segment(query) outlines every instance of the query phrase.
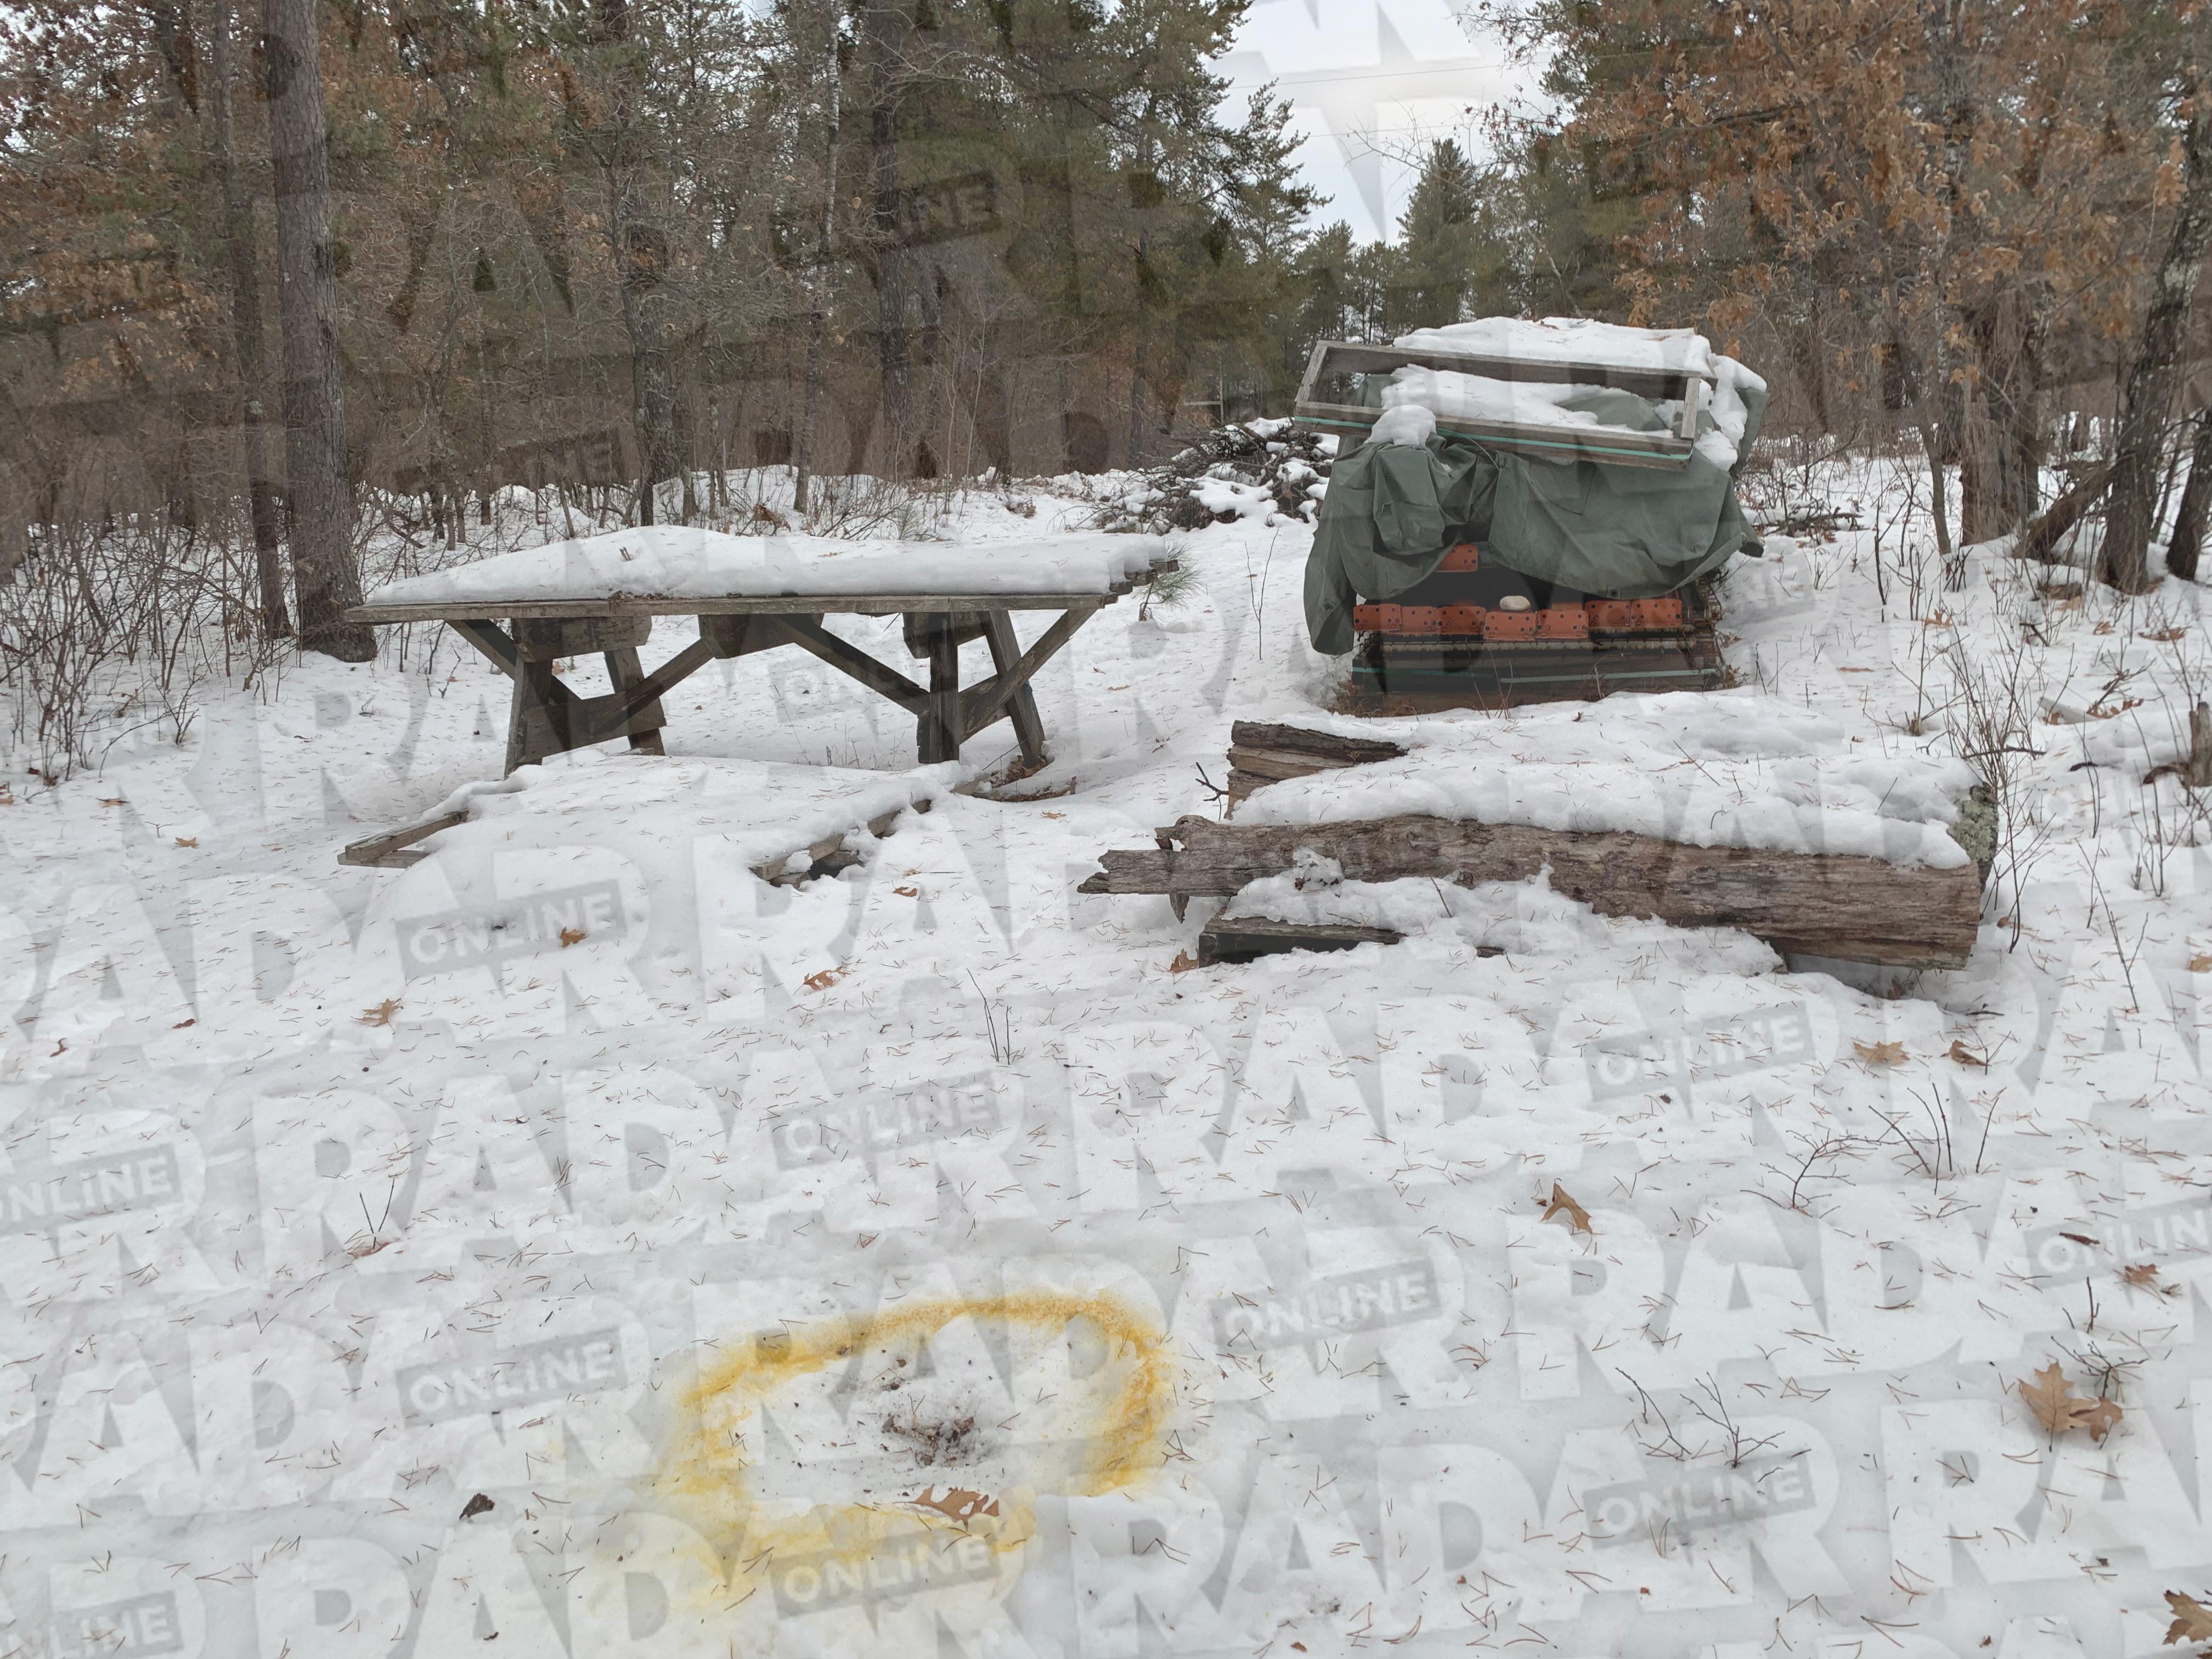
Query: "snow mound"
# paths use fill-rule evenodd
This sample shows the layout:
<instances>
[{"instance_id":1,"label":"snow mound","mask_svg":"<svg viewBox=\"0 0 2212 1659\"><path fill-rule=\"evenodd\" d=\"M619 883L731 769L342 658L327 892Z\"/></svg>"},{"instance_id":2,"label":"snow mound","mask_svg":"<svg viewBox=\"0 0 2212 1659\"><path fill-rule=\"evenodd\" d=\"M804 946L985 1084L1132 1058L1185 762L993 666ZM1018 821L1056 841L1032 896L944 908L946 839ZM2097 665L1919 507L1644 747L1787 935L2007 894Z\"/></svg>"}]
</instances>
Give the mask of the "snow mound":
<instances>
[{"instance_id":1,"label":"snow mound","mask_svg":"<svg viewBox=\"0 0 2212 1659\"><path fill-rule=\"evenodd\" d=\"M587 755L565 758L560 767L526 766L500 782L465 786L441 806L441 811L469 811L470 819L422 842L434 854L463 857L475 850L538 843L550 833L574 844L619 846L629 857L651 859L664 843L672 858L690 859L692 840L705 836L726 838L729 865L738 870L769 865L830 836L842 835L939 793L935 767L896 775L824 766L741 760Z\"/></svg>"},{"instance_id":2,"label":"snow mound","mask_svg":"<svg viewBox=\"0 0 2212 1659\"><path fill-rule=\"evenodd\" d=\"M1723 469L1735 466L1747 423L1745 392L1765 392L1765 381L1741 362L1714 351L1710 341L1692 330L1647 330L1575 319L1529 319L1491 318L1409 333L1394 343L1403 349L1453 352L1548 363L1581 363L1710 375L1715 380L1709 408L1714 428L1700 436L1697 453ZM1564 406L1589 389L1575 384L1502 380L1477 374L1411 366L1395 371L1382 395L1387 410L1417 405L1445 418L1589 429L1632 429L1605 422L1590 410ZM1663 399L1651 405L1671 428L1680 422L1680 402Z\"/></svg>"},{"instance_id":3,"label":"snow mound","mask_svg":"<svg viewBox=\"0 0 2212 1659\"><path fill-rule=\"evenodd\" d=\"M1433 406L1417 400L1391 403L1376 420L1370 432L1369 442L1424 445L1436 429L1436 415Z\"/></svg>"},{"instance_id":4,"label":"snow mound","mask_svg":"<svg viewBox=\"0 0 2212 1659\"><path fill-rule=\"evenodd\" d=\"M1493 317L1416 331L1394 342L1401 347L1553 362L1595 363L1626 368L1715 374L1717 359L1709 340L1692 329L1644 329L1577 318L1534 319Z\"/></svg>"},{"instance_id":5,"label":"snow mound","mask_svg":"<svg viewBox=\"0 0 2212 1659\"><path fill-rule=\"evenodd\" d=\"M740 537L688 526L649 526L552 543L388 584L369 595L369 604L386 605L575 600L614 597L666 599L922 593L1095 593L1109 591L1169 556L1164 544L1152 538L1085 534L988 542L981 544L866 542L798 535Z\"/></svg>"},{"instance_id":6,"label":"snow mound","mask_svg":"<svg viewBox=\"0 0 2212 1659\"><path fill-rule=\"evenodd\" d=\"M1820 712L1749 692L1684 692L1525 709L1504 716L1476 713L1382 722L1328 716L1309 723L1343 735L1384 738L1408 748L1405 757L1271 784L1239 809L1243 822L1296 824L1420 815L1562 830L1632 832L1694 845L1874 857L1900 864L1954 868L1971 860L1948 831L1975 779L1965 763L1908 750L1885 754Z\"/></svg>"}]
</instances>

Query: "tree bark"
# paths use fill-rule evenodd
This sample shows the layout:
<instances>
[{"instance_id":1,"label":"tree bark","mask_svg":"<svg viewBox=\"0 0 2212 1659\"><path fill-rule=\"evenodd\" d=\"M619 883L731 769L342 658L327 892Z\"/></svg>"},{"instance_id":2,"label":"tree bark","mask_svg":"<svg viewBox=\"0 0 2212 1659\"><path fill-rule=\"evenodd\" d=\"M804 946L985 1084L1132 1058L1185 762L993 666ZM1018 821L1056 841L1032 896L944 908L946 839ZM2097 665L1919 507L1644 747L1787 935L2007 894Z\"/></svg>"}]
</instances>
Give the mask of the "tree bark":
<instances>
[{"instance_id":1,"label":"tree bark","mask_svg":"<svg viewBox=\"0 0 2212 1659\"><path fill-rule=\"evenodd\" d=\"M2154 280L2142 334L2128 373L2119 418L2104 537L2098 563L2099 578L2123 592L2143 592L2157 586L2148 567L2148 544L2156 532L2156 498L2167 416L2179 382L2184 331L2212 231L2212 111L2197 107L2188 120L2184 137L2183 198ZM2191 103L2199 103L2208 89L2194 82L2187 88Z\"/></svg>"},{"instance_id":2,"label":"tree bark","mask_svg":"<svg viewBox=\"0 0 2212 1659\"><path fill-rule=\"evenodd\" d=\"M869 63L869 138L878 296L878 350L882 422L886 439L884 476L894 478L905 477L912 468L908 260L901 244L897 137L900 88L896 78L912 28L907 9L875 1L865 9Z\"/></svg>"},{"instance_id":3,"label":"tree bark","mask_svg":"<svg viewBox=\"0 0 2212 1659\"><path fill-rule=\"evenodd\" d=\"M2172 575L2194 582L2197 578L2199 557L2209 509L2212 505L2212 409L2199 411L2189 475L2184 485L2176 514L2174 528L2166 552L2166 568Z\"/></svg>"},{"instance_id":4,"label":"tree bark","mask_svg":"<svg viewBox=\"0 0 2212 1659\"><path fill-rule=\"evenodd\" d=\"M629 0L601 0L598 9L601 38L617 54L605 172L610 240L619 284L622 319L630 353L634 422L643 468L638 501L641 524L656 522L656 486L678 471L673 383L668 362L668 276L673 248L669 232L655 204L652 157L642 152L645 55L632 47Z\"/></svg>"},{"instance_id":5,"label":"tree bark","mask_svg":"<svg viewBox=\"0 0 2212 1659\"><path fill-rule=\"evenodd\" d=\"M834 257L841 123L838 33L840 0L824 0L828 39L824 57L826 110L822 211L819 238L809 280L811 302L799 428L794 446L794 514L808 511L812 449L818 415L829 319L830 267Z\"/></svg>"},{"instance_id":6,"label":"tree bark","mask_svg":"<svg viewBox=\"0 0 2212 1659\"><path fill-rule=\"evenodd\" d=\"M2035 561L2048 561L2057 542L2072 528L2105 492L2112 475L2112 463L2099 465L2089 475L2067 490L2044 512L2026 526L2011 550L2015 556Z\"/></svg>"},{"instance_id":7,"label":"tree bark","mask_svg":"<svg viewBox=\"0 0 2212 1659\"><path fill-rule=\"evenodd\" d=\"M2000 487L2009 528L2028 523L2041 509L2041 474L2047 440L2044 419L2042 357L2043 333L2040 319L2033 313L2024 319L2012 359L2012 373L2002 421L2003 436Z\"/></svg>"},{"instance_id":8,"label":"tree bark","mask_svg":"<svg viewBox=\"0 0 2212 1659\"><path fill-rule=\"evenodd\" d=\"M276 213L287 447L287 492L301 647L356 663L374 659L376 641L368 626L343 621L343 611L362 600L354 550L337 320L335 247L331 226L326 129L314 0L262 0L270 149Z\"/></svg>"},{"instance_id":9,"label":"tree bark","mask_svg":"<svg viewBox=\"0 0 2212 1659\"><path fill-rule=\"evenodd\" d=\"M669 367L666 271L670 246L666 234L643 201L645 183L637 167L619 165L609 171L611 218L621 274L622 317L630 351L635 422L644 469L640 497L641 524L656 522L656 486L676 474L679 462L675 431L673 380Z\"/></svg>"},{"instance_id":10,"label":"tree bark","mask_svg":"<svg viewBox=\"0 0 2212 1659\"><path fill-rule=\"evenodd\" d=\"M1869 857L1687 845L1626 832L1561 831L1409 816L1385 819L1291 825L1235 825L1190 816L1154 833L1158 850L1108 851L1079 891L1094 894L1164 893L1177 898L1233 896L1252 881L1288 872L1303 848L1339 862L1347 879L1370 882L1417 877L1464 884L1525 880L1547 869L1553 889L1607 915L1653 917L1677 926L1735 927L1790 951L1898 966L1955 968L1964 963L1977 940L1982 883L1972 861L1948 869L1900 866Z\"/></svg>"},{"instance_id":11,"label":"tree bark","mask_svg":"<svg viewBox=\"0 0 2212 1659\"><path fill-rule=\"evenodd\" d=\"M232 290L232 322L260 615L265 637L287 638L292 632L283 584L277 504L269 467L264 337L258 252L251 200L245 188L237 160L231 98L233 73L232 21L228 0L218 0L211 22L213 82L210 94L216 163L222 199L225 249Z\"/></svg>"}]
</instances>

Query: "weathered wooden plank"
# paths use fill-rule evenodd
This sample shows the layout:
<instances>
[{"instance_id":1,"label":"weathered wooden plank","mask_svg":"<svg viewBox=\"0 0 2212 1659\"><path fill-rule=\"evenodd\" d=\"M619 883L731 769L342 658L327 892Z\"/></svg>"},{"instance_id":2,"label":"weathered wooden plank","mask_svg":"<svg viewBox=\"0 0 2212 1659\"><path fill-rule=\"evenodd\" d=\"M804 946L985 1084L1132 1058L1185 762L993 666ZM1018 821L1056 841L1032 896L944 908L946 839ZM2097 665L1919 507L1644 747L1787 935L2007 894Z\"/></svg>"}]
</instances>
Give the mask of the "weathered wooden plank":
<instances>
[{"instance_id":1,"label":"weathered wooden plank","mask_svg":"<svg viewBox=\"0 0 2212 1659\"><path fill-rule=\"evenodd\" d=\"M1152 573L1143 573L1137 580L1115 584L1107 589L1069 593L865 594L800 594L699 598L599 598L560 600L490 600L481 599L417 605L365 605L348 609L344 619L374 625L414 621L479 618L490 615L518 618L606 617L623 616L842 614L888 615L970 611L983 605L1006 611L1101 609L1148 580Z\"/></svg>"},{"instance_id":2,"label":"weathered wooden plank","mask_svg":"<svg viewBox=\"0 0 2212 1659\"><path fill-rule=\"evenodd\" d=\"M640 613L615 616L565 618L521 617L514 623L513 637L519 656L526 660L550 660L643 645L649 641L653 617Z\"/></svg>"},{"instance_id":3,"label":"weathered wooden plank","mask_svg":"<svg viewBox=\"0 0 2212 1659\"><path fill-rule=\"evenodd\" d=\"M534 708L525 711L520 764L535 763L552 756L616 739L658 732L665 722L652 706L624 716L617 710L617 699L611 695L581 700L572 708L550 711Z\"/></svg>"},{"instance_id":4,"label":"weathered wooden plank","mask_svg":"<svg viewBox=\"0 0 2212 1659\"><path fill-rule=\"evenodd\" d=\"M1261 957L1297 951L1332 951L1348 950L1366 943L1389 945L1400 942L1403 935L1389 928L1342 925L1295 924L1260 918L1216 918L1207 923L1199 936L1197 956L1200 966L1243 963Z\"/></svg>"},{"instance_id":5,"label":"weathered wooden plank","mask_svg":"<svg viewBox=\"0 0 2212 1659\"><path fill-rule=\"evenodd\" d=\"M789 640L884 697L919 715L928 704L928 693L920 685L858 648L832 634L805 615L784 615L764 619L783 631Z\"/></svg>"},{"instance_id":6,"label":"weathered wooden plank","mask_svg":"<svg viewBox=\"0 0 2212 1659\"><path fill-rule=\"evenodd\" d=\"M552 673L552 662L520 660L514 672L514 689L506 760L507 774L573 747L572 732L579 698Z\"/></svg>"},{"instance_id":7,"label":"weathered wooden plank","mask_svg":"<svg viewBox=\"0 0 2212 1659\"><path fill-rule=\"evenodd\" d=\"M1237 721L1231 727L1227 793L1232 808L1264 785L1401 757L1407 752L1401 745L1384 740L1347 737L1273 723Z\"/></svg>"},{"instance_id":8,"label":"weathered wooden plank","mask_svg":"<svg viewBox=\"0 0 2212 1659\"><path fill-rule=\"evenodd\" d=\"M1981 906L1980 883L1972 865L1946 870L1899 866L1872 858L1691 846L1624 832L1576 832L1412 817L1296 826L1231 824L1189 816L1157 834L1160 848L1106 853L1102 872L1080 885L1086 893L1165 893L1180 904L1196 896L1231 896L1251 881L1286 872L1302 847L1336 860L1350 879L1379 881L1419 876L1463 884L1527 879L1548 868L1553 888L1608 915L1651 917L1680 926L1738 927L1787 951L1895 966L1954 968L1964 963L1974 944Z\"/></svg>"},{"instance_id":9,"label":"weathered wooden plank","mask_svg":"<svg viewBox=\"0 0 2212 1659\"><path fill-rule=\"evenodd\" d=\"M703 639L694 642L646 675L615 679L620 692L618 709L624 718L650 704L657 704L657 700L719 654L713 643ZM633 651L624 675L635 675L636 653Z\"/></svg>"},{"instance_id":10,"label":"weathered wooden plank","mask_svg":"<svg viewBox=\"0 0 2212 1659\"><path fill-rule=\"evenodd\" d=\"M1026 688L1036 672L1060 649L1093 613L1088 610L1071 611L1054 622L1009 669L1001 662L998 674L988 683L992 692L969 716L970 731L978 730L997 718L1000 709L1015 693ZM1012 640L1011 623L1006 632Z\"/></svg>"},{"instance_id":11,"label":"weathered wooden plank","mask_svg":"<svg viewBox=\"0 0 2212 1659\"><path fill-rule=\"evenodd\" d=\"M1342 735L1276 723L1239 720L1232 724L1231 738L1232 746L1301 757L1325 765L1346 766L1401 757L1408 751L1401 745L1388 740Z\"/></svg>"},{"instance_id":12,"label":"weathered wooden plank","mask_svg":"<svg viewBox=\"0 0 2212 1659\"><path fill-rule=\"evenodd\" d=\"M659 731L667 723L659 699L660 690L675 683L708 656L705 649L696 642L647 678L644 672L637 649L632 645L608 650L603 653L613 692L612 705L600 718L622 720L627 727L631 751L659 756L665 753ZM696 659L671 678L666 672L695 653Z\"/></svg>"},{"instance_id":13,"label":"weathered wooden plank","mask_svg":"<svg viewBox=\"0 0 2212 1659\"><path fill-rule=\"evenodd\" d=\"M963 611L947 613L908 613L904 618L902 639L911 659L927 660L930 653L930 641L940 620L950 623L961 645L986 637L982 612L975 611Z\"/></svg>"},{"instance_id":14,"label":"weathered wooden plank","mask_svg":"<svg viewBox=\"0 0 2212 1659\"><path fill-rule=\"evenodd\" d=\"M982 613L986 637L999 680L1011 679L1013 688L1011 696L1004 700L1013 725L1024 761L1032 769L1043 766L1048 759L1042 722L1029 675L1016 676L1023 656L1008 612L994 610Z\"/></svg>"},{"instance_id":15,"label":"weathered wooden plank","mask_svg":"<svg viewBox=\"0 0 2212 1659\"><path fill-rule=\"evenodd\" d=\"M717 659L732 659L769 649L779 648L791 642L782 632L771 626L761 626L761 618L749 614L708 614L696 616L702 641L708 643Z\"/></svg>"},{"instance_id":16,"label":"weathered wooden plank","mask_svg":"<svg viewBox=\"0 0 2212 1659\"><path fill-rule=\"evenodd\" d=\"M922 765L957 760L964 732L959 679L959 637L957 627L949 623L928 629L930 672L929 706L918 715L917 740L918 757Z\"/></svg>"},{"instance_id":17,"label":"weathered wooden plank","mask_svg":"<svg viewBox=\"0 0 2212 1659\"><path fill-rule=\"evenodd\" d=\"M505 673L514 676L519 674L520 658L512 640L491 620L482 617L446 617L447 625Z\"/></svg>"},{"instance_id":18,"label":"weathered wooden plank","mask_svg":"<svg viewBox=\"0 0 2212 1659\"><path fill-rule=\"evenodd\" d=\"M381 868L408 868L429 855L428 850L416 844L439 832L468 821L468 811L462 810L354 842L342 849L337 860L343 866Z\"/></svg>"}]
</instances>

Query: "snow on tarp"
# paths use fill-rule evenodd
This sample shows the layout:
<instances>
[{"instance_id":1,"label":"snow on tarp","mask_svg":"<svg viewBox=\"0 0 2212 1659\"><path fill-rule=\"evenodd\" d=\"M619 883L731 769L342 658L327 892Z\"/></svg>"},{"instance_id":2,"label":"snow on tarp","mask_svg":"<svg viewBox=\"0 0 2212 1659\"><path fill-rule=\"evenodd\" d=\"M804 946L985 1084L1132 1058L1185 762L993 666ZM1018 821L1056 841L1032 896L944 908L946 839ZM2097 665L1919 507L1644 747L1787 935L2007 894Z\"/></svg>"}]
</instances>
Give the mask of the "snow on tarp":
<instances>
[{"instance_id":1,"label":"snow on tarp","mask_svg":"<svg viewBox=\"0 0 2212 1659\"><path fill-rule=\"evenodd\" d=\"M537 602L607 598L694 599L791 595L1095 593L1110 591L1169 556L1158 538L1098 533L975 544L868 542L798 535L740 537L692 527L653 526L556 542L390 583L368 596L371 605L426 605L479 601Z\"/></svg>"},{"instance_id":2,"label":"snow on tarp","mask_svg":"<svg viewBox=\"0 0 2212 1659\"><path fill-rule=\"evenodd\" d=\"M1627 369L1691 373L1712 376L1715 381L1710 409L1715 429L1701 440L1710 459L1724 468L1734 465L1747 420L1743 392L1748 386L1764 391L1765 381L1736 360L1715 353L1709 340L1692 330L1647 330L1576 319L1529 319L1492 318L1413 331L1394 342L1401 348L1546 362L1583 362ZM1565 406L1586 397L1589 388L1571 384L1506 381L1475 374L1411 366L1396 370L1382 395L1386 407L1415 404L1446 418L1584 428L1612 427L1589 409ZM1672 426L1681 411L1679 401L1665 400L1650 404L1662 421Z\"/></svg>"},{"instance_id":3,"label":"snow on tarp","mask_svg":"<svg viewBox=\"0 0 2212 1659\"><path fill-rule=\"evenodd\" d=\"M1560 830L1631 832L1693 845L1875 857L1899 864L1952 869L1971 860L1948 831L1975 778L1964 762L1914 753L1886 754L1853 738L1844 725L1816 711L1753 693L1681 692L1488 714L1379 721L1320 716L1299 723L1344 735L1384 738L1409 749L1406 757L1272 784L1239 807L1240 822L1286 824L1331 823L1417 815Z\"/></svg>"}]
</instances>

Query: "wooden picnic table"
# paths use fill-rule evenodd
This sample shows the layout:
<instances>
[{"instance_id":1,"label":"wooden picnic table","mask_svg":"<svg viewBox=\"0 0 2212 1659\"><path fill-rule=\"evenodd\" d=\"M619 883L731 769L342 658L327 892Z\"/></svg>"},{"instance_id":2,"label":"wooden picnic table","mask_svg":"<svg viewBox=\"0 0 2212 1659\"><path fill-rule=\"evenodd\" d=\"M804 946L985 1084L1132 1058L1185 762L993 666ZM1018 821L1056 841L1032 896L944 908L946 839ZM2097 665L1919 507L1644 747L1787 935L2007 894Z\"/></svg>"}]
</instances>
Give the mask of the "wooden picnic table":
<instances>
[{"instance_id":1,"label":"wooden picnic table","mask_svg":"<svg viewBox=\"0 0 2212 1659\"><path fill-rule=\"evenodd\" d=\"M1031 678L1095 613L1151 578L1148 570L1094 592L829 593L663 598L623 596L526 600L467 599L417 603L369 603L348 610L345 619L374 625L441 621L491 660L513 682L506 772L559 753L624 737L634 750L662 754L663 696L707 663L790 646L807 652L917 717L917 755L923 764L956 759L962 743L1002 719L1011 720L1024 762L1033 769L1048 760ZM835 614L903 617L908 649L930 664L927 687L826 629L821 618ZM699 639L648 672L638 656L656 616L696 616ZM614 690L590 697L573 692L554 672L556 661L594 652L603 655ZM971 687L960 684L959 647L978 637L988 642L995 672ZM1058 617L1024 650L1012 623L1016 611L1058 611Z\"/></svg>"}]
</instances>

